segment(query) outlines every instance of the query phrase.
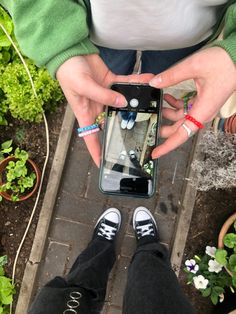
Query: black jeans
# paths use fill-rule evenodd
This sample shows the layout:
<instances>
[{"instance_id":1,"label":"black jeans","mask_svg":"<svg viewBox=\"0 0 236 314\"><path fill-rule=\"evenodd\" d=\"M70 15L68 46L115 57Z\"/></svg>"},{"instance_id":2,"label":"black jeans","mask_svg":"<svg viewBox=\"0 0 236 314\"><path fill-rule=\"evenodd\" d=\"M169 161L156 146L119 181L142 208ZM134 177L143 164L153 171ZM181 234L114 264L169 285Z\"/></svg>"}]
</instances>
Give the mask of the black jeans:
<instances>
[{"instance_id":1,"label":"black jeans","mask_svg":"<svg viewBox=\"0 0 236 314\"><path fill-rule=\"evenodd\" d=\"M57 277L50 281L47 285L42 288L31 307L29 313L32 314L53 314L72 313L88 314L93 313L100 313L105 299L107 281L109 273L112 268L115 261L115 245L106 240L100 239L94 239L83 252L79 255L66 278ZM152 314L163 313L167 314L171 313L188 314L194 313L193 309L181 290L177 279L170 265L168 257L168 253L164 246L159 243L140 243L134 255L129 268L127 283L124 296L123 313L127 314ZM81 293L82 297L76 300L77 294Z\"/></svg>"},{"instance_id":2,"label":"black jeans","mask_svg":"<svg viewBox=\"0 0 236 314\"><path fill-rule=\"evenodd\" d=\"M190 303L182 292L175 274L171 267L167 250L163 245L159 243L146 243L139 245L133 257L129 268L126 288L125 291L123 303L123 313L128 314L179 314L188 314L195 313Z\"/></svg>"}]
</instances>

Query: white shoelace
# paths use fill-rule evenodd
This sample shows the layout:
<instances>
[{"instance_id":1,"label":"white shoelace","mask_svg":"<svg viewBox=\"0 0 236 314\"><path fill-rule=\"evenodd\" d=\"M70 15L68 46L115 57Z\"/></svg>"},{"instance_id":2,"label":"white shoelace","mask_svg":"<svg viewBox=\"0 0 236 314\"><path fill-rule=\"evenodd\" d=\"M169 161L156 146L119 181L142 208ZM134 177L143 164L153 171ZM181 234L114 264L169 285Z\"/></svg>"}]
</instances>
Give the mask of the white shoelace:
<instances>
[{"instance_id":1,"label":"white shoelace","mask_svg":"<svg viewBox=\"0 0 236 314\"><path fill-rule=\"evenodd\" d=\"M141 237L149 235L154 236L154 233L153 224L151 223L147 224L146 224L142 226L137 226L136 228L138 236Z\"/></svg>"},{"instance_id":2,"label":"white shoelace","mask_svg":"<svg viewBox=\"0 0 236 314\"><path fill-rule=\"evenodd\" d=\"M117 230L117 228L110 226L104 223L102 223L100 228L99 229L98 235L103 237L107 239L108 240L113 240L113 236L114 237Z\"/></svg>"}]
</instances>

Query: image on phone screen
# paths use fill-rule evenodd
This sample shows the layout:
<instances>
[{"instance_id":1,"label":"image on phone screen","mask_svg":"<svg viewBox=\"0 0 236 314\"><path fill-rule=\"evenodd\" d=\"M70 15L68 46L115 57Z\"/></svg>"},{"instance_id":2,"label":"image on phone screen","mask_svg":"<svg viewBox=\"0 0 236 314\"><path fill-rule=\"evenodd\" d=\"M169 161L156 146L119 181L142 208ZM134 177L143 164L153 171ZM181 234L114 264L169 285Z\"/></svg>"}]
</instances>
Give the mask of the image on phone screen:
<instances>
[{"instance_id":1,"label":"image on phone screen","mask_svg":"<svg viewBox=\"0 0 236 314\"><path fill-rule=\"evenodd\" d=\"M145 93L139 91L139 97L136 98L131 94L128 100L129 105L125 108L120 109L109 107L107 111L107 117L106 121L102 163L100 173L100 188L102 192L121 195L131 195L143 197L149 197L154 193L156 177L156 170L157 162L151 158L151 154L157 143L160 112L160 95L156 93L150 93L150 86Z\"/></svg>"}]
</instances>

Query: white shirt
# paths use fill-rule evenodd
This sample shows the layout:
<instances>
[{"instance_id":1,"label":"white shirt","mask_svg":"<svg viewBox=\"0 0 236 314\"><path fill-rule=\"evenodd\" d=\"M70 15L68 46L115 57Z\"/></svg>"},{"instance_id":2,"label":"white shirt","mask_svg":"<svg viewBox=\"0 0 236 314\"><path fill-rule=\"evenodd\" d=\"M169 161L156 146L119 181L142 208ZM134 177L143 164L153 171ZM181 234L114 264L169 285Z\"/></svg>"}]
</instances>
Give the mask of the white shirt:
<instances>
[{"instance_id":1,"label":"white shirt","mask_svg":"<svg viewBox=\"0 0 236 314\"><path fill-rule=\"evenodd\" d=\"M212 34L213 28L217 20L217 16L220 12L223 4L227 3L227 0L106 0L90 0L91 4L92 20L92 27L90 37L93 42L98 45L110 48L119 49L150 50L167 50L193 46L207 38Z\"/></svg>"}]
</instances>

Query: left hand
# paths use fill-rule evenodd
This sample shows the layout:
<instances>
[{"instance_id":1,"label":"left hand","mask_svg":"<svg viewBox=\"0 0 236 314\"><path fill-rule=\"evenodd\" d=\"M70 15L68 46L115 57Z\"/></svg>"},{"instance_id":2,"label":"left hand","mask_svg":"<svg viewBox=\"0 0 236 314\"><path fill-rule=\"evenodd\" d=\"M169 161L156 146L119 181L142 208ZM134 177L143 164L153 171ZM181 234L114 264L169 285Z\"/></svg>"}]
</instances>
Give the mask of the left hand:
<instances>
[{"instance_id":1,"label":"left hand","mask_svg":"<svg viewBox=\"0 0 236 314\"><path fill-rule=\"evenodd\" d=\"M197 94L193 101L193 105L188 113L203 124L212 120L230 96L236 89L236 67L232 60L226 51L219 47L212 47L201 50L180 62L176 65L156 76L150 81L150 85L157 88L163 88L171 86L186 80L193 79L196 86ZM183 122L194 132L198 132L198 127L194 124L184 118L183 105L183 101L177 100L173 97L169 95L165 95L165 99L174 109L163 109L163 116L175 122L172 126L162 126L160 135L167 138L165 142L153 150L152 155L154 159L166 154L181 145L188 140L188 136L186 130L181 126Z\"/></svg>"}]
</instances>

